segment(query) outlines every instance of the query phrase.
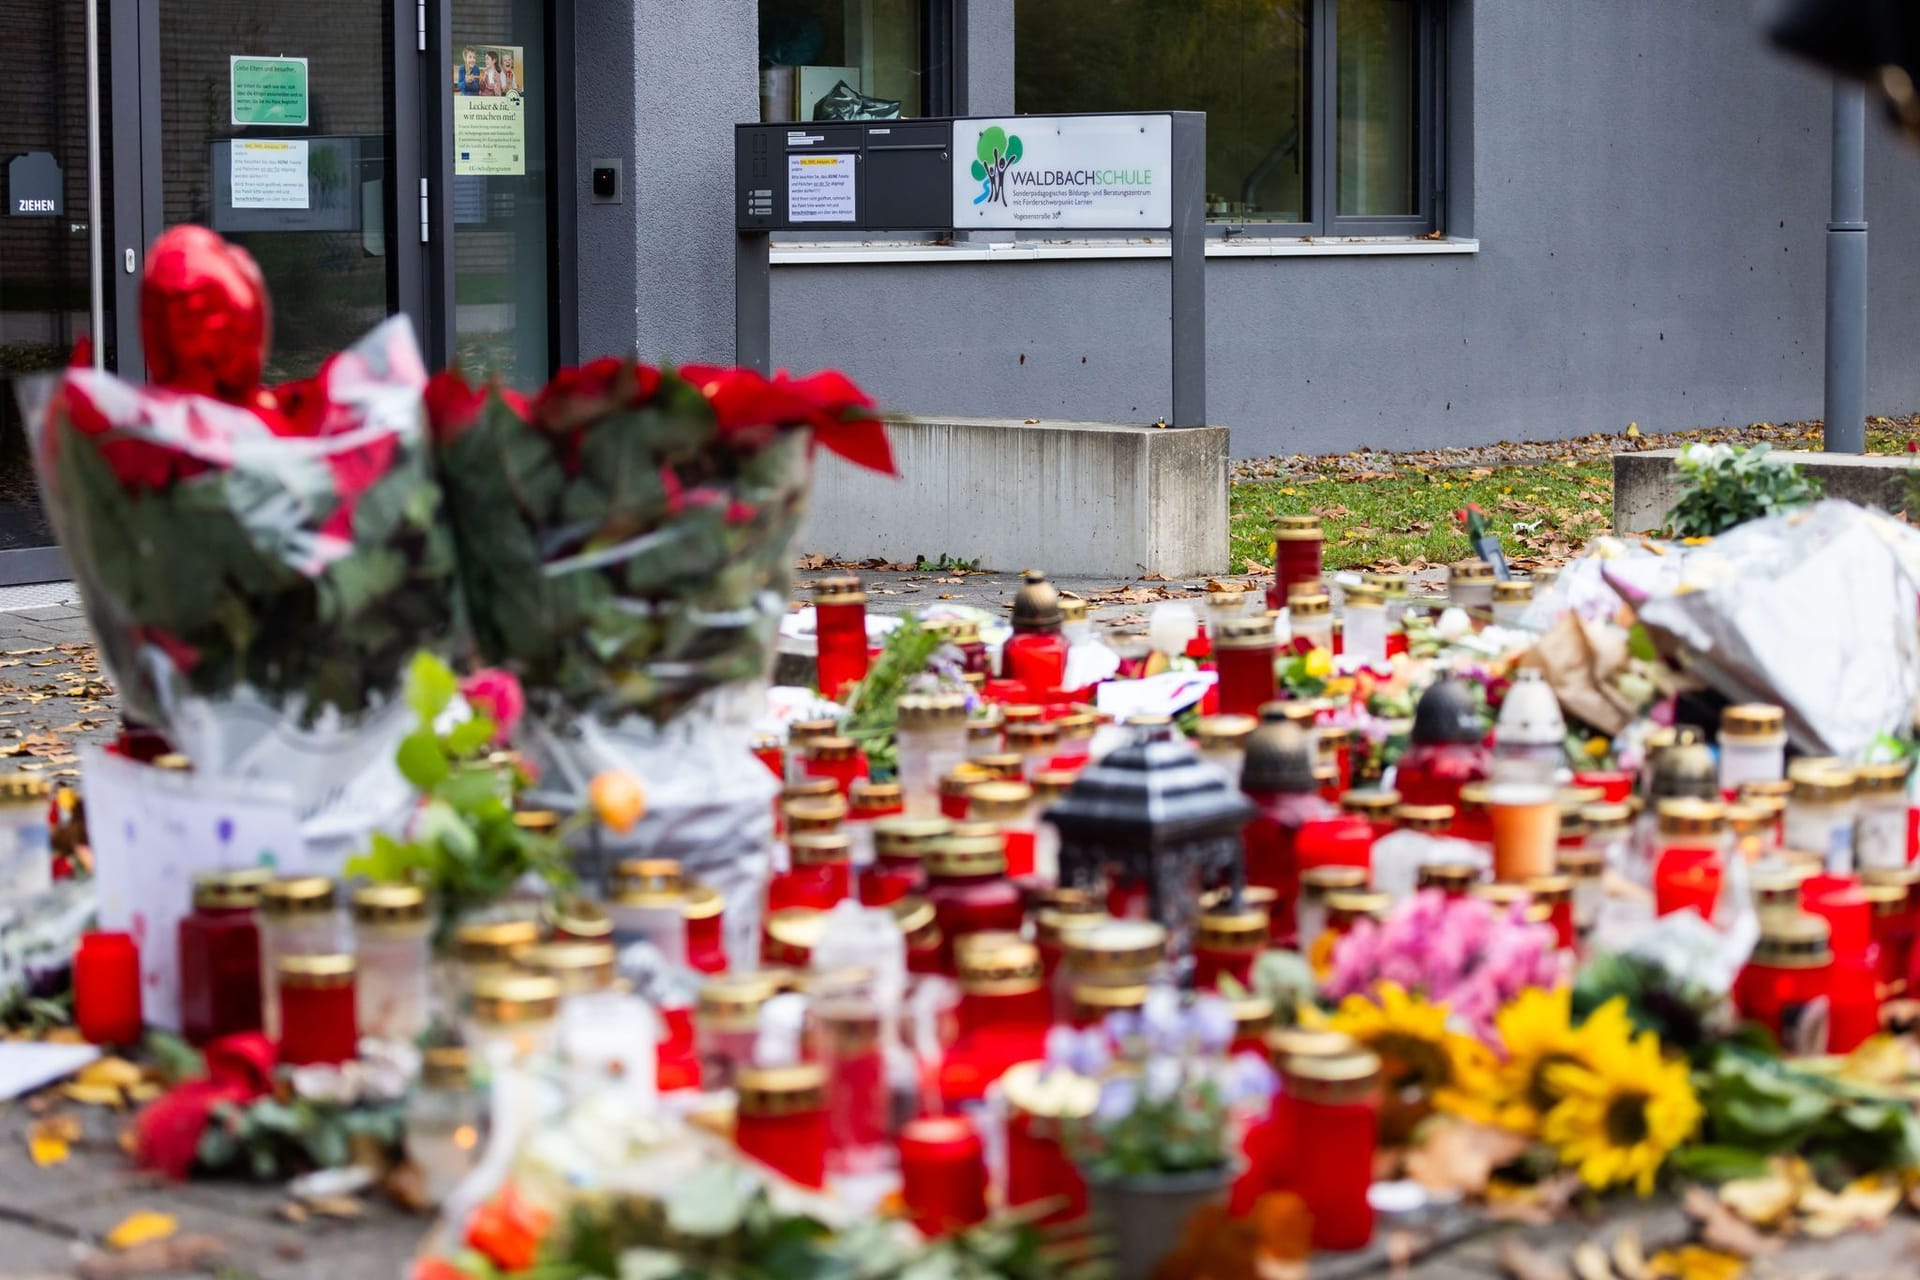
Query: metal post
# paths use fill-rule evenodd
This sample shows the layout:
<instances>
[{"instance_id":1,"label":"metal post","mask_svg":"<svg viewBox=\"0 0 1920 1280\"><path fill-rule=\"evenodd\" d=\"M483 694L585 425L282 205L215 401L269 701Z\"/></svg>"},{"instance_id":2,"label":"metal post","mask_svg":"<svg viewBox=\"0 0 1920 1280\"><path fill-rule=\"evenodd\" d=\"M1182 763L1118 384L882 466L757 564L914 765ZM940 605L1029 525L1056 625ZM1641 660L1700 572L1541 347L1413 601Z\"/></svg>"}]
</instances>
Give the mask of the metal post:
<instances>
[{"instance_id":1,"label":"metal post","mask_svg":"<svg viewBox=\"0 0 1920 1280\"><path fill-rule=\"evenodd\" d=\"M1829 452L1864 453L1868 315L1868 227L1865 210L1866 89L1861 83L1837 79L1833 90L1831 216L1828 224L1826 289L1824 447Z\"/></svg>"},{"instance_id":2,"label":"metal post","mask_svg":"<svg viewBox=\"0 0 1920 1280\"><path fill-rule=\"evenodd\" d=\"M98 0L86 0L85 9L87 144L87 179L89 258L89 339L94 369L103 370L106 345L104 306L100 97Z\"/></svg>"},{"instance_id":3,"label":"metal post","mask_svg":"<svg viewBox=\"0 0 1920 1280\"><path fill-rule=\"evenodd\" d=\"M742 232L736 235L734 282L735 286L735 364L765 374L771 373L770 265L770 238L766 233Z\"/></svg>"},{"instance_id":4,"label":"metal post","mask_svg":"<svg viewBox=\"0 0 1920 1280\"><path fill-rule=\"evenodd\" d=\"M1170 425L1174 427L1206 426L1206 303L1205 114L1200 112L1172 113L1171 340L1172 399Z\"/></svg>"}]
</instances>

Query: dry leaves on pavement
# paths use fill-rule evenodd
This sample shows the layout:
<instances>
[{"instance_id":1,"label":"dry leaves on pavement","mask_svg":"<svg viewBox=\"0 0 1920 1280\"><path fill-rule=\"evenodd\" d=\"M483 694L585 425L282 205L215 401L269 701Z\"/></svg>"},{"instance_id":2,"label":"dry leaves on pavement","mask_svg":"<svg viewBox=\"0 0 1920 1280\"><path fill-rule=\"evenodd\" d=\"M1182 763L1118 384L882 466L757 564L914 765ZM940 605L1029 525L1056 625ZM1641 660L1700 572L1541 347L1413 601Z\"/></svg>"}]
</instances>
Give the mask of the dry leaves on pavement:
<instances>
[{"instance_id":1,"label":"dry leaves on pavement","mask_svg":"<svg viewBox=\"0 0 1920 1280\"><path fill-rule=\"evenodd\" d=\"M1505 1130L1447 1117L1440 1117L1422 1126L1404 1160L1406 1177L1432 1191L1476 1197L1485 1193L1495 1171L1521 1157L1530 1145L1527 1137Z\"/></svg>"},{"instance_id":2,"label":"dry leaves on pavement","mask_svg":"<svg viewBox=\"0 0 1920 1280\"><path fill-rule=\"evenodd\" d=\"M37 1120L28 1128L27 1137L30 1157L36 1167L43 1168L62 1163L70 1157L72 1145L81 1139L83 1131L79 1117L69 1114L51 1114Z\"/></svg>"}]
</instances>

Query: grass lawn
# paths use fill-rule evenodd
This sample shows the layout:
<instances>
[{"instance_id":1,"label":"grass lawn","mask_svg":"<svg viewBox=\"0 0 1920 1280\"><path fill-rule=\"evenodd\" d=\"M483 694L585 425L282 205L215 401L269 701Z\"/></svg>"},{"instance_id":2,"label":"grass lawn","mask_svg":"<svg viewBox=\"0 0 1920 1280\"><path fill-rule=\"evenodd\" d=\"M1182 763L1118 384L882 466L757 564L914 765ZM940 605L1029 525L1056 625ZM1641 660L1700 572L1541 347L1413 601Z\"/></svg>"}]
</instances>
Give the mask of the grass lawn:
<instances>
[{"instance_id":1,"label":"grass lawn","mask_svg":"<svg viewBox=\"0 0 1920 1280\"><path fill-rule=\"evenodd\" d=\"M1364 452L1316 458L1278 458L1237 463L1230 491L1231 569L1235 572L1266 572L1272 561L1271 524L1276 514L1319 512L1326 524L1326 567L1410 570L1450 563L1469 555L1464 526L1455 514L1470 503L1479 505L1513 563L1522 568L1559 563L1577 553L1588 539L1611 529L1612 453L1621 449L1671 448L1702 440L1740 444L1764 441L1781 450L1820 448L1819 423L1788 423L1649 436L1592 436L1564 442L1408 453ZM1920 435L1920 416L1869 420L1868 452L1880 454L1904 453Z\"/></svg>"}]
</instances>

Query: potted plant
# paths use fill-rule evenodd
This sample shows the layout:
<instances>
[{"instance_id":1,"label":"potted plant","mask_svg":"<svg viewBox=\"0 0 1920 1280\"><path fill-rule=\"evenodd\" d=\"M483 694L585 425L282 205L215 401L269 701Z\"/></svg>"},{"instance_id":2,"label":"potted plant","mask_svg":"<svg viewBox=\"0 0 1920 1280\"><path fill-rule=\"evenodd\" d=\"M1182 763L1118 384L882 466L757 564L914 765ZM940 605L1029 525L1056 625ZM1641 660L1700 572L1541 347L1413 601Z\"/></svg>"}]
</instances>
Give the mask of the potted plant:
<instances>
[{"instance_id":1,"label":"potted plant","mask_svg":"<svg viewBox=\"0 0 1920 1280\"><path fill-rule=\"evenodd\" d=\"M1117 1280L1148 1280L1160 1260L1180 1244L1188 1220L1203 1208L1224 1203L1238 1170L1229 1114L1237 1084L1225 1056L1235 1028L1227 1002L1205 995L1186 1007L1172 988L1155 988L1139 1015L1112 1014L1107 1029L1128 1068L1106 1074L1097 1111L1073 1135L1072 1151L1085 1179L1096 1224L1111 1240Z\"/></svg>"}]
</instances>

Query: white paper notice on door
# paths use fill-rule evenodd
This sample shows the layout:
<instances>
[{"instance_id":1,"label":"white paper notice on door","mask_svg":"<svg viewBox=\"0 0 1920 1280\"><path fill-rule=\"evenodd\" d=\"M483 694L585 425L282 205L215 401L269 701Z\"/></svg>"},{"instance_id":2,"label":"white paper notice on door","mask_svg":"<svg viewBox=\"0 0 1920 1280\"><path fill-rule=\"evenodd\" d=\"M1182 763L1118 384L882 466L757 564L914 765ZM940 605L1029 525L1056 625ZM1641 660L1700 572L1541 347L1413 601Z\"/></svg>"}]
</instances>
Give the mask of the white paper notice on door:
<instances>
[{"instance_id":1,"label":"white paper notice on door","mask_svg":"<svg viewBox=\"0 0 1920 1280\"><path fill-rule=\"evenodd\" d=\"M231 202L234 209L306 209L310 208L309 143L302 139L234 139L231 144Z\"/></svg>"},{"instance_id":2,"label":"white paper notice on door","mask_svg":"<svg viewBox=\"0 0 1920 1280\"><path fill-rule=\"evenodd\" d=\"M788 156L788 219L792 222L855 222L857 218L856 201L856 157L851 154L810 154Z\"/></svg>"}]
</instances>

